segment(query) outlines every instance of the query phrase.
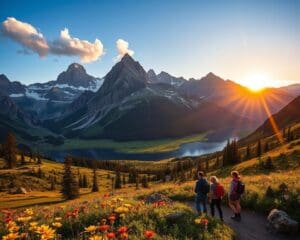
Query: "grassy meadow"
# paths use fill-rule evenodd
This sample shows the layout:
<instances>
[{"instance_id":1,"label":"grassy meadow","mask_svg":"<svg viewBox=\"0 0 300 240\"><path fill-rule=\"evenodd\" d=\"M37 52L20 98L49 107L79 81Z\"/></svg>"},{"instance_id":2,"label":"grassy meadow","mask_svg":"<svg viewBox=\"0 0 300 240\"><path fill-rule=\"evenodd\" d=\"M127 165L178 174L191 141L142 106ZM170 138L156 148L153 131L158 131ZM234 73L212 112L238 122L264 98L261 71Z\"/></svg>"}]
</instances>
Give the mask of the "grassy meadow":
<instances>
[{"instance_id":1,"label":"grassy meadow","mask_svg":"<svg viewBox=\"0 0 300 240\"><path fill-rule=\"evenodd\" d=\"M11 170L5 169L0 170L0 204L1 208L0 235L7 237L2 239L81 239L173 239L234 239L234 232L227 226L219 221L208 216L197 216L191 208L187 206L186 202L194 201L194 187L195 181L190 177L183 181L178 178L168 182L156 181L149 182L149 186L145 188L128 183L129 174L122 171L121 175L125 182L120 190L114 189L115 171L97 169L97 178L100 192L92 193L91 188L93 173L92 169L84 167L71 167L75 177L86 176L88 182L87 187L80 188L79 199L66 201L62 197L60 191L64 165L43 159L41 165L25 157L26 164ZM207 165L208 169L207 176L215 175L219 177L220 182L228 189L230 178L230 171L235 170L239 171L246 186L246 191L242 198L242 204L243 208L251 209L266 215L271 209L276 208L284 210L293 218L300 221L299 203L300 197L300 140L297 139L279 146L273 137L261 140L275 145L271 149L260 156L242 162L233 166L216 168L216 159L212 157ZM146 162L130 160L121 162L140 171L156 170L176 166L178 162L185 159L167 159L162 161L152 161ZM146 204L144 201L146 197L155 192L161 193L172 199L174 203L161 202L156 204ZM7 189L22 185L27 190L28 194L12 194L2 189ZM169 216L180 214L180 219L174 222ZM207 159L207 155L199 158L187 158L194 161ZM55 177L56 181L52 190L51 180ZM0 169L4 165L3 159L0 159ZM222 203L227 204L227 196ZM196 169L188 170L194 173ZM239 150L243 153L244 147Z\"/></svg>"}]
</instances>

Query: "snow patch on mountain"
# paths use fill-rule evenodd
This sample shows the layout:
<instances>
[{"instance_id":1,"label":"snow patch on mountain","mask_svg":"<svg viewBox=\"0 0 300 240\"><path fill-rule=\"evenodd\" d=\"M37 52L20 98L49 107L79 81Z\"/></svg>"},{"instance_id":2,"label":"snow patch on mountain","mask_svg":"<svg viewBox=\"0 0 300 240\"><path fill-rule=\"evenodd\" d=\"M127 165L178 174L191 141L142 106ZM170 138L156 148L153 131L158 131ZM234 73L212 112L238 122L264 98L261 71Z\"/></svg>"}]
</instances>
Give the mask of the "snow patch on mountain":
<instances>
[{"instance_id":1,"label":"snow patch on mountain","mask_svg":"<svg viewBox=\"0 0 300 240\"><path fill-rule=\"evenodd\" d=\"M22 93L16 93L14 94L10 94L9 96L13 98L23 97L25 95Z\"/></svg>"}]
</instances>

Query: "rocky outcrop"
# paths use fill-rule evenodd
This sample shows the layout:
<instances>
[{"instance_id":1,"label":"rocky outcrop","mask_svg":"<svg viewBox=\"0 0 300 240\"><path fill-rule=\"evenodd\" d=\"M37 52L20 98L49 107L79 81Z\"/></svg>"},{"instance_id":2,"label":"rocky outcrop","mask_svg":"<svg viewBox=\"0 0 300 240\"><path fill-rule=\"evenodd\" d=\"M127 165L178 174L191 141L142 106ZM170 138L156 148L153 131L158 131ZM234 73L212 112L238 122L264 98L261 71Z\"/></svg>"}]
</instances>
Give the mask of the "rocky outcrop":
<instances>
[{"instance_id":1,"label":"rocky outcrop","mask_svg":"<svg viewBox=\"0 0 300 240\"><path fill-rule=\"evenodd\" d=\"M27 194L27 190L23 187L16 187L18 188L13 188L9 190L9 193L12 194Z\"/></svg>"},{"instance_id":2,"label":"rocky outcrop","mask_svg":"<svg viewBox=\"0 0 300 240\"><path fill-rule=\"evenodd\" d=\"M275 232L281 233L285 233L290 234L297 233L298 229L298 222L290 218L287 213L281 210L275 209L274 209L269 213L268 218L268 223L271 230Z\"/></svg>"},{"instance_id":3,"label":"rocky outcrop","mask_svg":"<svg viewBox=\"0 0 300 240\"><path fill-rule=\"evenodd\" d=\"M145 202L147 204L151 204L156 203L163 202L167 204L171 204L172 202L172 200L166 196L162 194L158 193L154 193L146 197Z\"/></svg>"}]
</instances>

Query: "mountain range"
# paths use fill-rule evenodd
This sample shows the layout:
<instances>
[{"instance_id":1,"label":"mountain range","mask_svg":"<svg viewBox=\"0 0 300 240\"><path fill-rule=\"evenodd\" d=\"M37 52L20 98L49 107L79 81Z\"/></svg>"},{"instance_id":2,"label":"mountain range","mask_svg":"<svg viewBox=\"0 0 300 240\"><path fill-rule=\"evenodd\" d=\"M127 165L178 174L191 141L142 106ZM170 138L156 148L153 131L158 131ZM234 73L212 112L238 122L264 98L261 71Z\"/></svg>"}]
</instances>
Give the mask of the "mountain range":
<instances>
[{"instance_id":1,"label":"mountain range","mask_svg":"<svg viewBox=\"0 0 300 240\"><path fill-rule=\"evenodd\" d=\"M222 140L245 131L251 131L261 124L267 117L279 110L295 98L300 92L300 85L293 85L281 88L268 88L258 94L232 81L222 79L211 72L199 80L193 79L186 80L182 77L175 77L165 72L157 74L151 68L147 73L141 65L127 54L102 78L94 77L88 74L82 65L76 63L72 64L53 81L32 84L27 86L17 82L11 82L4 74L0 75L0 126L2 139L8 130L13 130L22 141L38 144L50 143L55 144L61 143L66 139L72 138L91 139L98 139L109 138L117 140L143 140L185 136L198 133L205 133L208 140Z\"/></svg>"}]
</instances>

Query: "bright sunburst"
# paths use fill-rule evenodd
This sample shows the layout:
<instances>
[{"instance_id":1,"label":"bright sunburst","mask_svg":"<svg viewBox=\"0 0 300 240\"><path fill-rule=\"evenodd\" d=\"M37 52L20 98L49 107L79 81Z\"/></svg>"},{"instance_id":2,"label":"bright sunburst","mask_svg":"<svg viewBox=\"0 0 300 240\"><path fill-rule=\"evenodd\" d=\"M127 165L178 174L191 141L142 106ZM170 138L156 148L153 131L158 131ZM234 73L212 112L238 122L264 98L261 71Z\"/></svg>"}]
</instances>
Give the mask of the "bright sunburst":
<instances>
[{"instance_id":1,"label":"bright sunburst","mask_svg":"<svg viewBox=\"0 0 300 240\"><path fill-rule=\"evenodd\" d=\"M267 74L263 73L251 73L242 80L242 84L246 86L253 91L257 92L262 90L268 86L272 85L271 84L271 80L269 76Z\"/></svg>"}]
</instances>

